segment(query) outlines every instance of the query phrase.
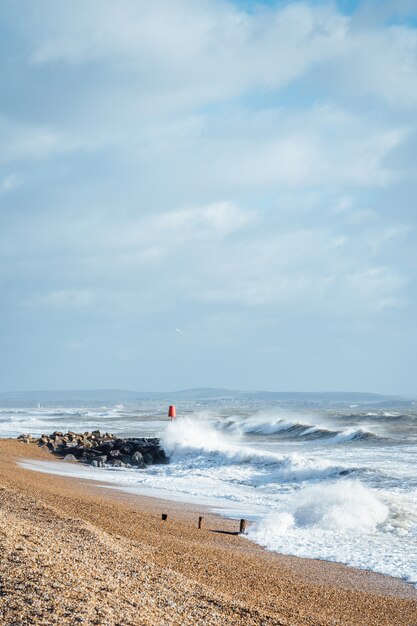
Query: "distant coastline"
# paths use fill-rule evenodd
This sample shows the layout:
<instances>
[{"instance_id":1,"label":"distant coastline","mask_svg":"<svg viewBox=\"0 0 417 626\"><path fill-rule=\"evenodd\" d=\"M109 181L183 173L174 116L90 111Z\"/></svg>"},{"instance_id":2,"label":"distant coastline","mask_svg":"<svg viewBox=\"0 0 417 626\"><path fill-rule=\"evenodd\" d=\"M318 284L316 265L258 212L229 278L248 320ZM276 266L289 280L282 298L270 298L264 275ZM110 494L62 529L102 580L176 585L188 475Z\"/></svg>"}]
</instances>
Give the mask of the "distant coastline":
<instances>
[{"instance_id":1,"label":"distant coastline","mask_svg":"<svg viewBox=\"0 0 417 626\"><path fill-rule=\"evenodd\" d=\"M113 404L137 402L176 402L199 401L211 402L222 401L246 401L250 403L263 402L267 401L286 405L325 406L352 405L388 407L395 406L415 406L415 400L411 398L367 392L347 392L343 391L313 392L306 391L294 392L290 391L236 390L220 388L193 388L183 390L154 392L113 389L67 390L48 390L6 391L0 392L0 406L7 407L13 406L34 407L40 404L45 406L74 405L87 406L99 406L103 404Z\"/></svg>"}]
</instances>

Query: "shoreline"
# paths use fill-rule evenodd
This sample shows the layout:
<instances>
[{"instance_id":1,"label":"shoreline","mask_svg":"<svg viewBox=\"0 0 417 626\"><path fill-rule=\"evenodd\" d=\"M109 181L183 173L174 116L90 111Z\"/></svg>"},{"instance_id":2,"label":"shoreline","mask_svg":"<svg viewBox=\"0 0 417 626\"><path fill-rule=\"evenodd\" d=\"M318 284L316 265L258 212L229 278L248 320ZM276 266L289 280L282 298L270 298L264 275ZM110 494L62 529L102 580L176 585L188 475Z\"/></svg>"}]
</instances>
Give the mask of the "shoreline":
<instances>
[{"instance_id":1,"label":"shoreline","mask_svg":"<svg viewBox=\"0 0 417 626\"><path fill-rule=\"evenodd\" d=\"M203 516L203 527L207 528L207 523L210 523L209 532L215 532L238 536L240 516L231 514L225 507L223 514L212 509L209 505L185 500L160 497L137 492L127 486L119 485L109 482L104 478L93 478L84 476L68 475L30 467L30 459L19 459L18 464L22 469L35 473L42 473L47 475L76 481L78 485L85 483L91 491L114 500L128 503L134 506L140 505L141 509L161 518L162 513L168 514L170 520L184 521L196 528L199 516ZM390 582L384 585L384 581L394 581L400 583L401 588L395 588L393 595L397 597L402 597L401 589L403 585L411 589L417 600L417 587L412 583L398 576L394 576L366 568L362 568L341 562L324 559L303 557L272 551L264 547L245 535L241 535L250 545L264 553L283 558L293 559L301 563L308 562L315 562L341 566L355 572L364 572L373 577L383 577L378 582L384 592L390 595L393 590ZM48 458L43 458L42 462L60 464L64 460L48 454ZM65 468L69 465L80 466L78 461L65 462ZM254 522L246 518L246 529ZM405 593L403 597L409 597L409 593Z\"/></svg>"},{"instance_id":2,"label":"shoreline","mask_svg":"<svg viewBox=\"0 0 417 626\"><path fill-rule=\"evenodd\" d=\"M8 568L2 567L3 595L10 607L9 622L21 615L30 621L36 615L36 623L55 624L50 609L52 579L48 582L44 600L40 602L43 617L33 613L33 590L13 595L12 571L32 566L39 555L22 536L14 537L15 529L29 520L41 538L50 532L39 517L49 516L50 524L59 526L62 555L66 575L77 577L77 588L82 590L84 601L93 607L80 623L117 624L293 624L399 625L417 624L417 589L400 579L327 561L305 559L273 553L242 537L227 534L238 529L236 521L209 512L206 507L156 499L150 496L139 496L98 486L89 480L43 474L18 467L18 461L28 459L56 461L49 453L33 445L5 439L0 441L0 459L1 513L14 519L13 525L2 522L10 536L1 539L8 545ZM129 579L125 593L105 592L94 585L85 587L82 565L87 558L86 571L101 570L104 552L108 554L103 568L112 579L108 565L118 579ZM68 604L69 617L55 607L57 623L74 623L74 611ZM32 559L22 563L17 549L23 542ZM61 544L65 537L76 533L69 554ZM196 529L198 515L204 515L204 529ZM145 612L139 617L132 603L139 603ZM98 538L101 548L98 553L89 554ZM160 583L167 577L173 580L168 590ZM161 522L161 512L170 514L167 522ZM56 562L42 572L54 572ZM86 533L93 535L96 539L82 540ZM167 592L173 604L164 604ZM73 566L75 553L81 565ZM142 582L132 587L131 578ZM88 549L80 555L78 545ZM132 553L136 555L135 563L130 562Z\"/></svg>"}]
</instances>

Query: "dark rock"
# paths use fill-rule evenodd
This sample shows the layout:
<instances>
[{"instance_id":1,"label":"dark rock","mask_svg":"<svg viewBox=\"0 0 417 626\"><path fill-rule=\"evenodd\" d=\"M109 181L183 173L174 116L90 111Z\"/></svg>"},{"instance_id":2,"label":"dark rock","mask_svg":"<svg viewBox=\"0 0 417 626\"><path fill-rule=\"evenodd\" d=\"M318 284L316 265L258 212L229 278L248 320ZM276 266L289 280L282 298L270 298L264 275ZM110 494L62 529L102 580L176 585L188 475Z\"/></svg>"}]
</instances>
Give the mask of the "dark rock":
<instances>
[{"instance_id":1,"label":"dark rock","mask_svg":"<svg viewBox=\"0 0 417 626\"><path fill-rule=\"evenodd\" d=\"M71 441L65 442L65 440L63 445L64 445L66 449L76 449L79 444L75 441Z\"/></svg>"},{"instance_id":2,"label":"dark rock","mask_svg":"<svg viewBox=\"0 0 417 626\"><path fill-rule=\"evenodd\" d=\"M109 452L114 448L114 442L110 441L106 441L95 447L99 450L99 451L108 453Z\"/></svg>"},{"instance_id":3,"label":"dark rock","mask_svg":"<svg viewBox=\"0 0 417 626\"><path fill-rule=\"evenodd\" d=\"M98 461L97 459L93 459L90 464L90 466L95 467L103 468L106 467L106 463L102 461Z\"/></svg>"},{"instance_id":4,"label":"dark rock","mask_svg":"<svg viewBox=\"0 0 417 626\"><path fill-rule=\"evenodd\" d=\"M107 456L105 455L97 455L99 456L95 456L94 459L96 461L99 463L106 463L107 459Z\"/></svg>"},{"instance_id":5,"label":"dark rock","mask_svg":"<svg viewBox=\"0 0 417 626\"><path fill-rule=\"evenodd\" d=\"M33 437L29 434L20 435L17 439L24 443L36 443L40 446L47 446L53 454L61 455L65 458L74 458L84 463L89 463L95 467L103 467L107 462L116 467L134 466L140 469L145 469L148 465L159 463L167 463L168 459L164 451L160 446L159 438L117 438L110 433L101 434L99 430L81 434L70 431L65 434L56 430L52 435L42 434L40 438Z\"/></svg>"},{"instance_id":6,"label":"dark rock","mask_svg":"<svg viewBox=\"0 0 417 626\"><path fill-rule=\"evenodd\" d=\"M141 463L143 463L143 455L138 451L137 451L133 453L131 457L131 463L134 465L138 465Z\"/></svg>"},{"instance_id":7,"label":"dark rock","mask_svg":"<svg viewBox=\"0 0 417 626\"><path fill-rule=\"evenodd\" d=\"M84 447L83 446L78 444L74 446L75 445L67 445L69 444L62 446L61 447L62 452L65 452L69 450L71 454L72 454L76 457L80 457L84 451Z\"/></svg>"},{"instance_id":8,"label":"dark rock","mask_svg":"<svg viewBox=\"0 0 417 626\"><path fill-rule=\"evenodd\" d=\"M126 466L128 465L121 460L119 459L115 459L110 462L110 463L112 467L116 467L123 468L128 467Z\"/></svg>"},{"instance_id":9,"label":"dark rock","mask_svg":"<svg viewBox=\"0 0 417 626\"><path fill-rule=\"evenodd\" d=\"M154 455L153 457L154 461L154 463L159 464L166 464L168 463L168 459L165 452L161 447Z\"/></svg>"}]
</instances>

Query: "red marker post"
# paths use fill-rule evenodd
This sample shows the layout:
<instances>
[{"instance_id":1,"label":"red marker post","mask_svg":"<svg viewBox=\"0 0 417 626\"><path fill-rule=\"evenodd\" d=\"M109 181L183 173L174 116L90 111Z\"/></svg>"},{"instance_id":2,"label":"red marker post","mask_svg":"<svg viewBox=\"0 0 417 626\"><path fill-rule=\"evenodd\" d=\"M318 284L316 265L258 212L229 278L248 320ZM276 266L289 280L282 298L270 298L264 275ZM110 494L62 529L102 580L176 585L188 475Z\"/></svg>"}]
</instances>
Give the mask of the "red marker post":
<instances>
[{"instance_id":1,"label":"red marker post","mask_svg":"<svg viewBox=\"0 0 417 626\"><path fill-rule=\"evenodd\" d=\"M176 409L174 405L170 405L169 408L168 413L168 417L172 420L176 418Z\"/></svg>"}]
</instances>

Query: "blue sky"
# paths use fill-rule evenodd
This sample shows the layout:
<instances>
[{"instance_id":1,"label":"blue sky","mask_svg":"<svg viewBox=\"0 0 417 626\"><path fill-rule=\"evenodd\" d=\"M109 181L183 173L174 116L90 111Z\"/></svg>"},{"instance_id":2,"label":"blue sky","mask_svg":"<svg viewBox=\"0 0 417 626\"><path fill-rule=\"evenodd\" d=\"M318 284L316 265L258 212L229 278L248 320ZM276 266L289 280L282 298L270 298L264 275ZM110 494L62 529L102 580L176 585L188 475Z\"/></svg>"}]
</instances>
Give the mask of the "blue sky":
<instances>
[{"instance_id":1,"label":"blue sky","mask_svg":"<svg viewBox=\"0 0 417 626\"><path fill-rule=\"evenodd\" d=\"M152 390L207 386L280 390L359 390L416 395L417 313L416 277L417 53L416 2L238 2L191 0L116 1L6 0L0 4L0 283L0 389L126 388Z\"/></svg>"}]
</instances>

